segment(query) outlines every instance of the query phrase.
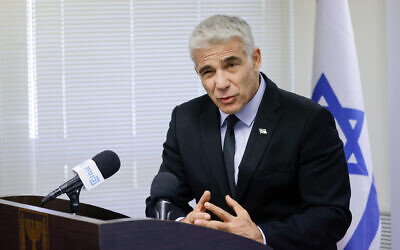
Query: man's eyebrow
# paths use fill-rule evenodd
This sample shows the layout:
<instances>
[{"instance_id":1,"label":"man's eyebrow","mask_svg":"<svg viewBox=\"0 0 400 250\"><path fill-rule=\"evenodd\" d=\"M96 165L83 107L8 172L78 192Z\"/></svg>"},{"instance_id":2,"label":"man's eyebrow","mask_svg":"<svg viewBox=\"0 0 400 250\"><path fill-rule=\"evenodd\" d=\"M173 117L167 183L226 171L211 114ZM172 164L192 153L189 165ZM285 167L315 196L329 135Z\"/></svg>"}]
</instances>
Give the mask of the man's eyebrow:
<instances>
[{"instance_id":1,"label":"man's eyebrow","mask_svg":"<svg viewBox=\"0 0 400 250\"><path fill-rule=\"evenodd\" d=\"M213 68L209 65L206 65L204 66L199 69L199 73L201 74L203 72L207 70L211 69Z\"/></svg>"},{"instance_id":2,"label":"man's eyebrow","mask_svg":"<svg viewBox=\"0 0 400 250\"><path fill-rule=\"evenodd\" d=\"M221 61L224 63L232 61L234 61L238 60L240 63L241 59L239 57L235 56L231 56L226 58L225 58Z\"/></svg>"},{"instance_id":3,"label":"man's eyebrow","mask_svg":"<svg viewBox=\"0 0 400 250\"><path fill-rule=\"evenodd\" d=\"M231 56L226 58L225 58L220 61L223 63L228 63L226 62L236 61L241 62L241 59L239 57L235 56ZM198 72L199 72L200 75L203 71L209 70L214 68L210 65L206 65L202 67L201 67Z\"/></svg>"}]
</instances>

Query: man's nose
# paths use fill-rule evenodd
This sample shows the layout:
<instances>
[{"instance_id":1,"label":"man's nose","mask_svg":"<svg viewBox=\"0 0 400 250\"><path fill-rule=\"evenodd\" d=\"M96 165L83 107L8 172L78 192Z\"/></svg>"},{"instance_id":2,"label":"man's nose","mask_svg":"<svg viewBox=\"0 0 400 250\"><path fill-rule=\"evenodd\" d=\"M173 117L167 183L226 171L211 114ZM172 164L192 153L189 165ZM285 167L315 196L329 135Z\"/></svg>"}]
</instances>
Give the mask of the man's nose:
<instances>
[{"instance_id":1,"label":"man's nose","mask_svg":"<svg viewBox=\"0 0 400 250\"><path fill-rule=\"evenodd\" d=\"M225 89L229 87L230 83L226 75L223 71L219 71L219 69L216 73L215 78L215 85L217 89Z\"/></svg>"}]
</instances>

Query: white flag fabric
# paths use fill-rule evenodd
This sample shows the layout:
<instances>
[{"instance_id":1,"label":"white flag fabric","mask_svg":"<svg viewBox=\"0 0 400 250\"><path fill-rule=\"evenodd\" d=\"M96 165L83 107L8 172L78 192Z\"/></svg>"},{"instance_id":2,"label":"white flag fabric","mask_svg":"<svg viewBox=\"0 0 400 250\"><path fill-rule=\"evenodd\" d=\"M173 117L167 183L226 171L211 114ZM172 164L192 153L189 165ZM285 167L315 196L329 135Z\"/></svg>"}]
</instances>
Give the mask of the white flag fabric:
<instances>
[{"instance_id":1,"label":"white flag fabric","mask_svg":"<svg viewBox=\"0 0 400 250\"><path fill-rule=\"evenodd\" d=\"M355 249L359 250L370 249L379 249L380 243L380 230L379 211L373 173L371 154L361 84L353 32L348 4L347 0L317 0L316 9L316 18L312 83L312 99L328 109L335 118L338 131L343 143L350 176L351 192L350 208L353 217L352 222L344 238L338 242L338 249Z\"/></svg>"}]
</instances>

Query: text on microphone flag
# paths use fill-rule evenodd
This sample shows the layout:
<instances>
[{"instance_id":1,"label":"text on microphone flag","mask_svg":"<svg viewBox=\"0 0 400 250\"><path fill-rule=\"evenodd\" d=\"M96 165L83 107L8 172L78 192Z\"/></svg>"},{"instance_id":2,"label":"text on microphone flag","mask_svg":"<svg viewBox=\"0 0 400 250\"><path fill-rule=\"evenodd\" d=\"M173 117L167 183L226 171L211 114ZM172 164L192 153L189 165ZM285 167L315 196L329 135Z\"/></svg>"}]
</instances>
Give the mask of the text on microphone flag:
<instances>
[{"instance_id":1,"label":"text on microphone flag","mask_svg":"<svg viewBox=\"0 0 400 250\"><path fill-rule=\"evenodd\" d=\"M92 159L90 159L72 169L74 170L73 171L77 173L83 184L85 189L87 191L95 187L104 182L104 178L96 164Z\"/></svg>"}]
</instances>

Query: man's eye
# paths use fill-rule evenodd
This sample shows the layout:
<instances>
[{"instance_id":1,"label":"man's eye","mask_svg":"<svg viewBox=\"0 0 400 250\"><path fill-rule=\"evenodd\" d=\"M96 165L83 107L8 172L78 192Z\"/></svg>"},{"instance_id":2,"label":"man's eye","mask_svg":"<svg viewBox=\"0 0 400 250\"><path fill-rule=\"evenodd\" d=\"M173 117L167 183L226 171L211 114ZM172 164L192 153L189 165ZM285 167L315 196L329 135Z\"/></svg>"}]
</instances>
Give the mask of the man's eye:
<instances>
[{"instance_id":1,"label":"man's eye","mask_svg":"<svg viewBox=\"0 0 400 250\"><path fill-rule=\"evenodd\" d=\"M204 71L202 75L205 76L209 75L213 72L211 71L205 71L205 73Z\"/></svg>"},{"instance_id":2,"label":"man's eye","mask_svg":"<svg viewBox=\"0 0 400 250\"><path fill-rule=\"evenodd\" d=\"M232 68L238 65L237 63L229 63L228 66L230 68Z\"/></svg>"}]
</instances>

